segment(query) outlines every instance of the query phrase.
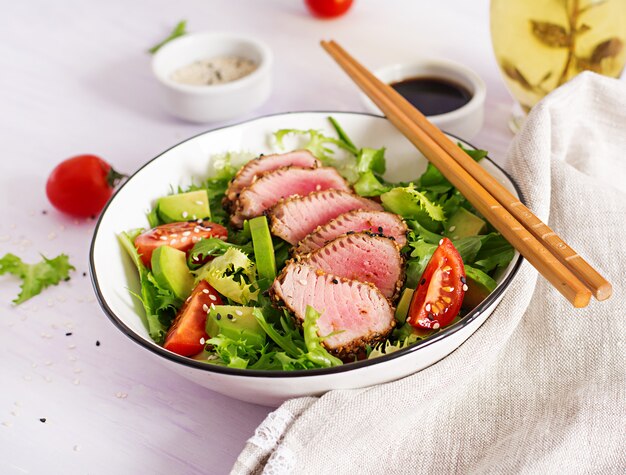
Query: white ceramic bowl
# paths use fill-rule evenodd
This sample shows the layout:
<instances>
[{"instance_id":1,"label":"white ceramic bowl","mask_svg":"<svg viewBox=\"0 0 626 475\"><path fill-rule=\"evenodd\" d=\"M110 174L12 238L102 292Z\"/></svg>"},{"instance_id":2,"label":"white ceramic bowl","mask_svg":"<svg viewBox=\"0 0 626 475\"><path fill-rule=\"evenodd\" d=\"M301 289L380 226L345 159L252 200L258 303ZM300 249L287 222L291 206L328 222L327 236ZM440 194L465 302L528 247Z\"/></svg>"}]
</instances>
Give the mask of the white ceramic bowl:
<instances>
[{"instance_id":1,"label":"white ceramic bowl","mask_svg":"<svg viewBox=\"0 0 626 475\"><path fill-rule=\"evenodd\" d=\"M146 363L163 364L189 379L207 388L238 399L259 404L274 406L291 397L321 394L332 389L358 388L391 381L419 371L446 356L467 339L488 317L496 306L521 263L521 257L517 254L501 277L497 288L486 300L463 319L424 341L394 353L377 358L332 368L288 372L278 371L242 370L211 365L176 355L155 344L150 338L142 321L143 309L128 291L138 289L138 279L135 268L116 238L117 233L134 228L148 226L145 214L157 198L169 192L171 186L188 185L194 179L199 180L206 175L211 154L229 151L253 151L258 154L272 152L268 139L271 133L281 128L318 129L332 134L327 118L330 114L337 119L356 144L369 147L387 146L388 168L387 178L397 180L418 177L426 168L426 159L384 118L367 114L332 112L298 112L264 117L200 134L169 149L149 162L127 180L110 201L101 215L95 230L90 253L91 276L97 297L104 311L119 330L145 349ZM480 163L512 193L520 196L513 182L493 161L485 159Z\"/></svg>"},{"instance_id":2,"label":"white ceramic bowl","mask_svg":"<svg viewBox=\"0 0 626 475\"><path fill-rule=\"evenodd\" d=\"M263 104L269 96L271 89L272 52L265 43L250 37L226 33L205 32L182 36L172 41L157 51L152 60L152 69L161 86L161 99L165 108L172 114L183 119L199 123L225 120L239 117ZM182 84L171 80L172 73L178 69L199 60L203 60L225 55L233 55L249 59L257 63L257 69L250 74L237 80L223 84L201 86Z\"/></svg>"},{"instance_id":3,"label":"white ceramic bowl","mask_svg":"<svg viewBox=\"0 0 626 475\"><path fill-rule=\"evenodd\" d=\"M375 75L387 84L415 77L426 77L441 78L459 84L467 89L472 95L471 100L459 109L443 114L428 116L429 120L446 132L468 139L472 138L481 130L484 119L484 104L486 96L486 87L484 81L473 71L465 66L452 61L451 60L423 60L410 63L388 65L373 72ZM362 100L367 109L376 114L382 113L378 108L365 94L361 93Z\"/></svg>"}]
</instances>

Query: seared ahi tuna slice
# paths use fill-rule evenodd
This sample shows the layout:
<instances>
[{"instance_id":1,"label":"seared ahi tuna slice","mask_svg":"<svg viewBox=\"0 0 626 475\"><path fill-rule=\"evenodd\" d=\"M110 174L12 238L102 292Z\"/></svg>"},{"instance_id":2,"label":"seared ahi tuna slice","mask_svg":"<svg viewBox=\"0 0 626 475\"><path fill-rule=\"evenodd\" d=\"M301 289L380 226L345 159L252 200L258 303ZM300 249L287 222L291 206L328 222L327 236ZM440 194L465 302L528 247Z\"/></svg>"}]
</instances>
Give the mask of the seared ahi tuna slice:
<instances>
[{"instance_id":1,"label":"seared ahi tuna slice","mask_svg":"<svg viewBox=\"0 0 626 475\"><path fill-rule=\"evenodd\" d=\"M349 211L360 209L382 211L381 205L369 199L361 197L345 191L320 191L306 196L288 199L281 202L270 210L271 226L272 233L290 243L295 244L306 236L319 226L324 224L340 215Z\"/></svg>"},{"instance_id":2,"label":"seared ahi tuna slice","mask_svg":"<svg viewBox=\"0 0 626 475\"><path fill-rule=\"evenodd\" d=\"M338 237L321 248L301 258L301 262L332 275L362 282L368 282L374 285L388 298L393 299L400 290L404 281L403 260L398 245L390 238L364 232Z\"/></svg>"},{"instance_id":3,"label":"seared ahi tuna slice","mask_svg":"<svg viewBox=\"0 0 626 475\"><path fill-rule=\"evenodd\" d=\"M322 272L309 265L291 261L283 270L270 289L272 299L288 308L295 316L299 322L303 322L307 305L313 306L321 315L317 322L319 336L331 335L322 341L325 347L342 358L347 358L362 351L367 344L374 344L385 339L395 325L394 310L388 301L377 288L370 284L345 279Z\"/></svg>"},{"instance_id":4,"label":"seared ahi tuna slice","mask_svg":"<svg viewBox=\"0 0 626 475\"><path fill-rule=\"evenodd\" d=\"M327 190L350 190L349 185L339 174L335 168L325 167L310 169L295 167L286 167L263 174L249 186L242 190L236 203L235 213L231 217L231 223L235 226L241 226L244 220L258 216L284 198L296 195L305 196L314 191Z\"/></svg>"},{"instance_id":5,"label":"seared ahi tuna slice","mask_svg":"<svg viewBox=\"0 0 626 475\"><path fill-rule=\"evenodd\" d=\"M341 235L351 232L369 231L376 234L380 234L394 239L400 248L405 247L407 227L403 220L396 214L382 211L356 210L341 215L325 224L318 227L310 234L300 241L294 250L294 254L305 254L320 248L330 241Z\"/></svg>"},{"instance_id":6,"label":"seared ahi tuna slice","mask_svg":"<svg viewBox=\"0 0 626 475\"><path fill-rule=\"evenodd\" d=\"M242 167L231 181L226 192L225 202L234 202L242 190L251 184L258 175L284 167L293 166L304 168L315 168L321 165L319 161L307 150L298 150L286 153L262 156L250 161Z\"/></svg>"}]
</instances>

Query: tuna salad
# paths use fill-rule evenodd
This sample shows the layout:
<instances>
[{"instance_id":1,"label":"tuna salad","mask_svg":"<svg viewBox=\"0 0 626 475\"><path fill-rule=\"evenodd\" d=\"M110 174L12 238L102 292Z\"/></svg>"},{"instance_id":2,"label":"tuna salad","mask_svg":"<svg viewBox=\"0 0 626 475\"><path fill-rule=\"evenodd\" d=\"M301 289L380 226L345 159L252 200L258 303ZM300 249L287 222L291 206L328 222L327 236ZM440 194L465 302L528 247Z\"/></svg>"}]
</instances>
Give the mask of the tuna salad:
<instances>
[{"instance_id":1,"label":"tuna salad","mask_svg":"<svg viewBox=\"0 0 626 475\"><path fill-rule=\"evenodd\" d=\"M139 274L139 291L132 294L144 306L146 327L152 339L173 353L211 364L243 369L292 371L336 366L388 354L428 338L461 320L497 287L497 279L515 255L512 247L430 163L422 174L402 183L386 180L386 148L358 148L335 120L328 118L337 137L312 130L281 129L273 134L275 150L246 160L236 152L206 158L211 168L204 180L157 199L147 216L148 226L120 233L119 239ZM464 149L475 161L486 157L486 151ZM299 143L293 151L284 151L285 136Z\"/></svg>"}]
</instances>

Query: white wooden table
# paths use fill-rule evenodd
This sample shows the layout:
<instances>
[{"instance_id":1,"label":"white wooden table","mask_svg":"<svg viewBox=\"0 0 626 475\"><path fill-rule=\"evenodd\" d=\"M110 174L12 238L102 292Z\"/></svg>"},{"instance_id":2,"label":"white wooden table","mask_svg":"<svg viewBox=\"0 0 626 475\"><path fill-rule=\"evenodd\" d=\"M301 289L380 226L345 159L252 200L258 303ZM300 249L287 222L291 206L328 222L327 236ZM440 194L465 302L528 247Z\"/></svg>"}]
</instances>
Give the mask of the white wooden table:
<instances>
[{"instance_id":1,"label":"white wooden table","mask_svg":"<svg viewBox=\"0 0 626 475\"><path fill-rule=\"evenodd\" d=\"M497 70L490 43L487 0L473 1L356 0L352 12L337 21L320 21L308 16L301 0L108 1L104 2L30 0L4 2L0 19L0 206L0 255L11 251L32 262L42 253L50 257L65 251L77 269L71 280L16 308L10 302L19 290L13 277L0 277L0 474L226 473L249 436L270 409L237 401L200 388L154 363L152 355L136 346L111 324L96 303L87 272L88 247L95 222L67 218L51 209L44 192L47 175L60 160L81 153L96 153L128 174L171 145L219 124L194 125L171 118L159 107L146 49L167 34L176 21L187 18L190 31L223 30L244 32L264 39L275 52L274 87L270 101L247 117L293 110L364 110L356 89L317 44L321 38L335 38L370 68L421 57L445 57L473 67L488 84L485 129L471 142L489 151L500 164L512 137L505 124L512 103Z\"/></svg>"}]
</instances>

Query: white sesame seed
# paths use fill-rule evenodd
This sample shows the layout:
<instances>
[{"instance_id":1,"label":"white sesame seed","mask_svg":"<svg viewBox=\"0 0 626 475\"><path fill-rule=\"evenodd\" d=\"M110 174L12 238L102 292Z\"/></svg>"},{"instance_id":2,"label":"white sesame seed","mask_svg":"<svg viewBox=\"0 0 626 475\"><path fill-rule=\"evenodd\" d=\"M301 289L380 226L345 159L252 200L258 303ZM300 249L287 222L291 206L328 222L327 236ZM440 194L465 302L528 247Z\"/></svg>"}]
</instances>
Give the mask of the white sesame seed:
<instances>
[{"instance_id":1,"label":"white sesame seed","mask_svg":"<svg viewBox=\"0 0 626 475\"><path fill-rule=\"evenodd\" d=\"M178 234L177 233L174 233L170 234L170 237L178 237Z\"/></svg>"},{"instance_id":2,"label":"white sesame seed","mask_svg":"<svg viewBox=\"0 0 626 475\"><path fill-rule=\"evenodd\" d=\"M465 283L463 286L463 291L467 291L468 289L468 287Z\"/></svg>"},{"instance_id":3,"label":"white sesame seed","mask_svg":"<svg viewBox=\"0 0 626 475\"><path fill-rule=\"evenodd\" d=\"M197 219L197 223L201 224L202 222L203 224L203 220L201 219Z\"/></svg>"},{"instance_id":4,"label":"white sesame seed","mask_svg":"<svg viewBox=\"0 0 626 475\"><path fill-rule=\"evenodd\" d=\"M12 415L16 417L19 415L19 411L13 410L11 411L11 415Z\"/></svg>"},{"instance_id":5,"label":"white sesame seed","mask_svg":"<svg viewBox=\"0 0 626 475\"><path fill-rule=\"evenodd\" d=\"M320 191L321 189L321 185L319 184L317 184L315 188L316 191Z\"/></svg>"},{"instance_id":6,"label":"white sesame seed","mask_svg":"<svg viewBox=\"0 0 626 475\"><path fill-rule=\"evenodd\" d=\"M72 371L76 374L78 374L82 372L82 369L78 368L76 368Z\"/></svg>"},{"instance_id":7,"label":"white sesame seed","mask_svg":"<svg viewBox=\"0 0 626 475\"><path fill-rule=\"evenodd\" d=\"M8 421L3 421L2 424L3 426L8 427L12 427L12 422Z\"/></svg>"},{"instance_id":8,"label":"white sesame seed","mask_svg":"<svg viewBox=\"0 0 626 475\"><path fill-rule=\"evenodd\" d=\"M181 235L185 237L190 235L191 233L191 231L186 231L182 233L183 234Z\"/></svg>"},{"instance_id":9,"label":"white sesame seed","mask_svg":"<svg viewBox=\"0 0 626 475\"><path fill-rule=\"evenodd\" d=\"M209 299L212 301L217 301L217 297L216 296L211 294L210 296L209 294Z\"/></svg>"},{"instance_id":10,"label":"white sesame seed","mask_svg":"<svg viewBox=\"0 0 626 475\"><path fill-rule=\"evenodd\" d=\"M73 382L74 385L78 385L80 384L80 380L79 379L75 379Z\"/></svg>"},{"instance_id":11,"label":"white sesame seed","mask_svg":"<svg viewBox=\"0 0 626 475\"><path fill-rule=\"evenodd\" d=\"M243 312L240 310L236 310L235 313L239 316L243 316Z\"/></svg>"},{"instance_id":12,"label":"white sesame seed","mask_svg":"<svg viewBox=\"0 0 626 475\"><path fill-rule=\"evenodd\" d=\"M55 232L50 232L48 235L48 240L52 240L56 239L57 235Z\"/></svg>"},{"instance_id":13,"label":"white sesame seed","mask_svg":"<svg viewBox=\"0 0 626 475\"><path fill-rule=\"evenodd\" d=\"M433 330L434 328L436 330L440 328L440 324L437 322L436 321L433 325Z\"/></svg>"},{"instance_id":14,"label":"white sesame seed","mask_svg":"<svg viewBox=\"0 0 626 475\"><path fill-rule=\"evenodd\" d=\"M73 448L74 451L76 452L80 451L80 446L78 445L74 445Z\"/></svg>"},{"instance_id":15,"label":"white sesame seed","mask_svg":"<svg viewBox=\"0 0 626 475\"><path fill-rule=\"evenodd\" d=\"M200 231L200 227L196 226L193 231L196 233L199 233Z\"/></svg>"},{"instance_id":16,"label":"white sesame seed","mask_svg":"<svg viewBox=\"0 0 626 475\"><path fill-rule=\"evenodd\" d=\"M51 366L53 364L52 361L48 361L50 360L46 361L45 361L44 365L49 366Z\"/></svg>"},{"instance_id":17,"label":"white sesame seed","mask_svg":"<svg viewBox=\"0 0 626 475\"><path fill-rule=\"evenodd\" d=\"M22 403L19 401L15 401L14 404L17 407L22 407Z\"/></svg>"},{"instance_id":18,"label":"white sesame seed","mask_svg":"<svg viewBox=\"0 0 626 475\"><path fill-rule=\"evenodd\" d=\"M213 311L216 307L214 303L211 303L210 307Z\"/></svg>"},{"instance_id":19,"label":"white sesame seed","mask_svg":"<svg viewBox=\"0 0 626 475\"><path fill-rule=\"evenodd\" d=\"M431 304L429 303L425 306L425 309L428 313L431 309Z\"/></svg>"},{"instance_id":20,"label":"white sesame seed","mask_svg":"<svg viewBox=\"0 0 626 475\"><path fill-rule=\"evenodd\" d=\"M196 200L198 201L195 201L195 204L199 205L203 205L204 203L204 202L200 200Z\"/></svg>"},{"instance_id":21,"label":"white sesame seed","mask_svg":"<svg viewBox=\"0 0 626 475\"><path fill-rule=\"evenodd\" d=\"M204 345L206 341L205 338L201 337L203 338L200 338L199 343L200 341L200 344Z\"/></svg>"},{"instance_id":22,"label":"white sesame seed","mask_svg":"<svg viewBox=\"0 0 626 475\"><path fill-rule=\"evenodd\" d=\"M124 399L128 397L127 393L123 392L120 391L115 394L116 398L120 399Z\"/></svg>"},{"instance_id":23,"label":"white sesame seed","mask_svg":"<svg viewBox=\"0 0 626 475\"><path fill-rule=\"evenodd\" d=\"M209 361L218 359L220 358L216 355L209 355L208 357L207 355L207 360Z\"/></svg>"},{"instance_id":24,"label":"white sesame seed","mask_svg":"<svg viewBox=\"0 0 626 475\"><path fill-rule=\"evenodd\" d=\"M187 218L189 214L187 213L189 212L186 211L182 212L182 216L183 218Z\"/></svg>"},{"instance_id":25,"label":"white sesame seed","mask_svg":"<svg viewBox=\"0 0 626 475\"><path fill-rule=\"evenodd\" d=\"M66 347L71 350L76 348L76 345L75 344L71 344Z\"/></svg>"},{"instance_id":26,"label":"white sesame seed","mask_svg":"<svg viewBox=\"0 0 626 475\"><path fill-rule=\"evenodd\" d=\"M188 238L187 237L183 237L182 239L181 237L181 243L184 243L188 241Z\"/></svg>"},{"instance_id":27,"label":"white sesame seed","mask_svg":"<svg viewBox=\"0 0 626 475\"><path fill-rule=\"evenodd\" d=\"M160 240L167 241L168 239L168 237L166 236L162 236L161 235Z\"/></svg>"},{"instance_id":28,"label":"white sesame seed","mask_svg":"<svg viewBox=\"0 0 626 475\"><path fill-rule=\"evenodd\" d=\"M305 286L307 285L307 281L305 279L301 279L298 281L301 285Z\"/></svg>"},{"instance_id":29,"label":"white sesame seed","mask_svg":"<svg viewBox=\"0 0 626 475\"><path fill-rule=\"evenodd\" d=\"M230 320L233 322L236 322L237 321L236 317L234 317Z\"/></svg>"},{"instance_id":30,"label":"white sesame seed","mask_svg":"<svg viewBox=\"0 0 626 475\"><path fill-rule=\"evenodd\" d=\"M457 227L453 225L453 227L452 225L449 229L449 232L453 232L456 228Z\"/></svg>"},{"instance_id":31,"label":"white sesame seed","mask_svg":"<svg viewBox=\"0 0 626 475\"><path fill-rule=\"evenodd\" d=\"M172 239L170 242L171 245L175 245L177 242L177 240L176 239Z\"/></svg>"},{"instance_id":32,"label":"white sesame seed","mask_svg":"<svg viewBox=\"0 0 626 475\"><path fill-rule=\"evenodd\" d=\"M195 214L193 214L192 217L193 220L196 220L197 219L197 215Z\"/></svg>"},{"instance_id":33,"label":"white sesame seed","mask_svg":"<svg viewBox=\"0 0 626 475\"><path fill-rule=\"evenodd\" d=\"M443 239L440 239L439 244L440 245L444 244L443 243Z\"/></svg>"},{"instance_id":34,"label":"white sesame seed","mask_svg":"<svg viewBox=\"0 0 626 475\"><path fill-rule=\"evenodd\" d=\"M209 294L210 293L208 289L204 289L203 288L202 293L207 294Z\"/></svg>"},{"instance_id":35,"label":"white sesame seed","mask_svg":"<svg viewBox=\"0 0 626 475\"><path fill-rule=\"evenodd\" d=\"M207 304L203 304L203 311L208 313L209 312L209 308Z\"/></svg>"}]
</instances>

